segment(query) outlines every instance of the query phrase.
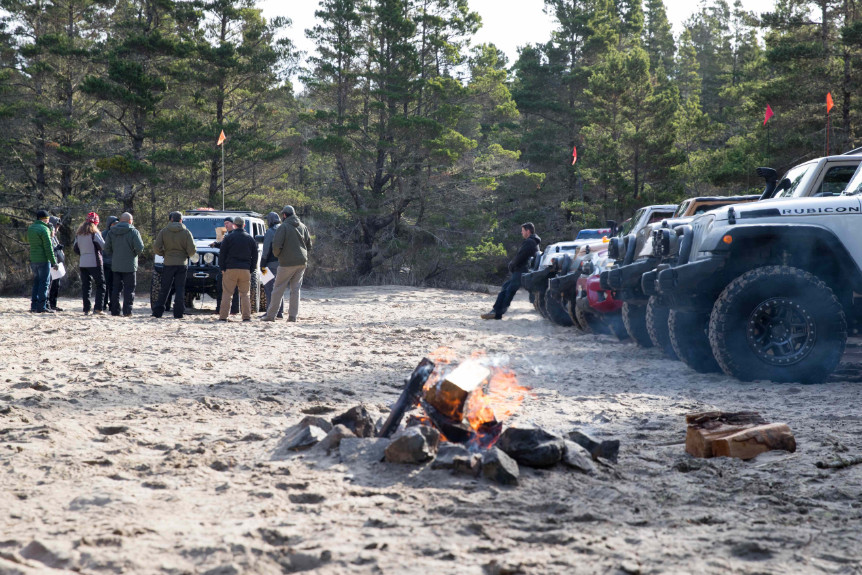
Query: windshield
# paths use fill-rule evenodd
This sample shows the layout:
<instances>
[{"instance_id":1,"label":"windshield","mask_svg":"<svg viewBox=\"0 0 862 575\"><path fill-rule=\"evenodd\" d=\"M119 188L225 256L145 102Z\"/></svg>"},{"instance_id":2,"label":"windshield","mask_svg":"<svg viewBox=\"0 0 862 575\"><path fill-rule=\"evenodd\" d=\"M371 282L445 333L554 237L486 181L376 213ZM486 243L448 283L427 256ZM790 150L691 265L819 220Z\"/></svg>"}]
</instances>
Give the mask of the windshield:
<instances>
[{"instance_id":1,"label":"windshield","mask_svg":"<svg viewBox=\"0 0 862 575\"><path fill-rule=\"evenodd\" d=\"M634 226L642 217L646 210L646 208L641 208L635 213L633 217L623 223L621 227L619 236L623 237L630 233Z\"/></svg>"},{"instance_id":2,"label":"windshield","mask_svg":"<svg viewBox=\"0 0 862 575\"><path fill-rule=\"evenodd\" d=\"M217 234L216 228L224 227L224 218L184 218L183 223L191 232L195 239L217 239Z\"/></svg>"},{"instance_id":3,"label":"windshield","mask_svg":"<svg viewBox=\"0 0 862 575\"><path fill-rule=\"evenodd\" d=\"M683 216L688 208L692 201L693 200L689 199L682 202L677 209L673 216L674 217L679 217Z\"/></svg>"},{"instance_id":4,"label":"windshield","mask_svg":"<svg viewBox=\"0 0 862 575\"><path fill-rule=\"evenodd\" d=\"M808 180L813 176L817 162L810 162L795 167L787 172L782 180L787 179L791 182L788 189L778 191L772 196L773 198L790 197L795 197L797 192L802 193L807 188Z\"/></svg>"},{"instance_id":5,"label":"windshield","mask_svg":"<svg viewBox=\"0 0 862 575\"><path fill-rule=\"evenodd\" d=\"M862 194L862 164L855 173L852 178L847 185L844 191L844 195L857 195Z\"/></svg>"},{"instance_id":6,"label":"windshield","mask_svg":"<svg viewBox=\"0 0 862 575\"><path fill-rule=\"evenodd\" d=\"M597 229L589 229L585 230L581 230L577 235L576 240L589 239L600 239L604 236L609 234L610 230L608 229L599 230Z\"/></svg>"}]
</instances>

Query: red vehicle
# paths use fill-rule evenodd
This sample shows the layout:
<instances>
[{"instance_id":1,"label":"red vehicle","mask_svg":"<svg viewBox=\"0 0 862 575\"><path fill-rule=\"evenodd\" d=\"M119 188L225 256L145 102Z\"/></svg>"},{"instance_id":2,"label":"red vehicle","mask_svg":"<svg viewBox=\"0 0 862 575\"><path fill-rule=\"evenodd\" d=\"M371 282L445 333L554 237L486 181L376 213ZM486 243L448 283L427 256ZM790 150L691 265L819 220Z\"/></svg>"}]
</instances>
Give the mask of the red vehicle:
<instances>
[{"instance_id":1,"label":"red vehicle","mask_svg":"<svg viewBox=\"0 0 862 575\"><path fill-rule=\"evenodd\" d=\"M577 281L576 298L571 306L571 310L578 325L587 333L612 334L622 339L629 337L622 321L621 310L623 302L615 299L610 290L603 289L600 284L600 273L605 270L610 262L605 249L590 255L580 262L581 274Z\"/></svg>"}]
</instances>

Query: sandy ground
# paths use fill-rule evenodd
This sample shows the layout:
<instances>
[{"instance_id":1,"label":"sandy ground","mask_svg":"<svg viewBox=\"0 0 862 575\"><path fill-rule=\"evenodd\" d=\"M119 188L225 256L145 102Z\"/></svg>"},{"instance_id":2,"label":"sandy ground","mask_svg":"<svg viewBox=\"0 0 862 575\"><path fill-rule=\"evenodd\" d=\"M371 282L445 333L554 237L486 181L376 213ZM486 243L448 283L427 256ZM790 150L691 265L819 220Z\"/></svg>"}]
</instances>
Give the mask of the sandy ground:
<instances>
[{"instance_id":1,"label":"sandy ground","mask_svg":"<svg viewBox=\"0 0 862 575\"><path fill-rule=\"evenodd\" d=\"M139 297L133 318L84 317L77 300L60 300L66 312L52 318L28 313L26 299L0 298L0 573L80 572L85 573L431 573L468 575L601 573L862 573L862 465L835 471L815 468L818 459L862 454L862 383L839 381L813 386L744 383L719 375L701 376L653 351L552 325L535 314L522 292L504 321L479 321L492 302L491 294L386 287L305 290L299 323L218 323L210 313L191 313L183 320L150 318L147 299ZM337 455L311 454L273 459L284 430L311 411L331 417L361 402L374 414L384 414L418 360L442 344L465 356L477 349L504 356L532 393L512 423L539 426L563 434L575 428L622 441L619 463L588 476L561 467L542 471L522 468L521 486L510 488L426 467L359 461L342 463ZM768 420L788 422L797 437L798 453L772 452L747 462L727 459L694 460L683 453L684 413L709 409L760 411Z\"/></svg>"}]
</instances>

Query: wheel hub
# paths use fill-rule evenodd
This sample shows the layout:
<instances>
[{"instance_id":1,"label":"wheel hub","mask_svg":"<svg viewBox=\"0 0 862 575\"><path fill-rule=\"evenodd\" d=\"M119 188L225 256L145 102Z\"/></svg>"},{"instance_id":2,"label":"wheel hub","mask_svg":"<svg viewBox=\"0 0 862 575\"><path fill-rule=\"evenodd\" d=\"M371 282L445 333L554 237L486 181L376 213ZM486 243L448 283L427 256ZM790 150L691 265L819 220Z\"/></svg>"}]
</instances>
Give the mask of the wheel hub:
<instances>
[{"instance_id":1,"label":"wheel hub","mask_svg":"<svg viewBox=\"0 0 862 575\"><path fill-rule=\"evenodd\" d=\"M770 365L785 366L792 365L801 361L811 352L816 341L816 325L810 312L791 298L770 298L757 305L748 318L746 335L749 345L759 359Z\"/></svg>"}]
</instances>

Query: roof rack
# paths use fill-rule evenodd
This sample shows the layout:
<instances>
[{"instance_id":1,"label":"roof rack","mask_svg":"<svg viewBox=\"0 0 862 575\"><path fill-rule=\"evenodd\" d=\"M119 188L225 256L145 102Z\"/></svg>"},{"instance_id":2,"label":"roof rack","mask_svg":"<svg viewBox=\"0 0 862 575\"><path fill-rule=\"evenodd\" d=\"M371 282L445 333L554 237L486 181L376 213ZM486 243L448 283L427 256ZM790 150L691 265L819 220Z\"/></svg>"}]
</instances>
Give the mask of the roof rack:
<instances>
[{"instance_id":1,"label":"roof rack","mask_svg":"<svg viewBox=\"0 0 862 575\"><path fill-rule=\"evenodd\" d=\"M220 210L201 208L188 210L183 213L187 215L225 216L229 215L234 216L240 215L262 219L263 216L257 212L245 210Z\"/></svg>"}]
</instances>

